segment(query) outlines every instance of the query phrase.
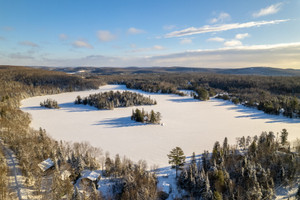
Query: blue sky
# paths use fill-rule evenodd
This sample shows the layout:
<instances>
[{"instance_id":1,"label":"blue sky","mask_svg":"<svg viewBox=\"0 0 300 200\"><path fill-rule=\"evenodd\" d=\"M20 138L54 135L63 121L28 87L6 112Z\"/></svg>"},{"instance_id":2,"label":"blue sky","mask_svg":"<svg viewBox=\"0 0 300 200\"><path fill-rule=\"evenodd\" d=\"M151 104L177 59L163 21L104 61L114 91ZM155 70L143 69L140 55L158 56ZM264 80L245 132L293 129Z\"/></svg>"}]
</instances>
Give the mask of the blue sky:
<instances>
[{"instance_id":1,"label":"blue sky","mask_svg":"<svg viewBox=\"0 0 300 200\"><path fill-rule=\"evenodd\" d=\"M193 0L112 0L108 1L76 0L69 1L65 0L20 0L8 1L0 0L0 64L48 66L114 66L118 67L133 66L140 66L144 67L155 66L217 67L222 68L265 66L285 68L300 68L300 0L295 0L280 1L260 0L242 1L238 0L213 0L209 1Z\"/></svg>"}]
</instances>

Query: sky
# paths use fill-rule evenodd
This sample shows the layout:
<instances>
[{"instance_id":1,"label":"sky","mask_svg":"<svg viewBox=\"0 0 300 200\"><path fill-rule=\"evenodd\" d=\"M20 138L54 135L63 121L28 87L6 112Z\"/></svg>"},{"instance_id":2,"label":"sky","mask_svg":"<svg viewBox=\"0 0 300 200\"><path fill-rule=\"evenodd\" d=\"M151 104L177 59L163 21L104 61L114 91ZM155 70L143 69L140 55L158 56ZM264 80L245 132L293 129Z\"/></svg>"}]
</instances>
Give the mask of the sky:
<instances>
[{"instance_id":1,"label":"sky","mask_svg":"<svg viewBox=\"0 0 300 200\"><path fill-rule=\"evenodd\" d=\"M300 0L253 0L249 1L233 0L125 0L0 0L0 65L53 66L75 66L118 67L138 66L143 67L161 66L166 67L174 66L218 68L237 68L262 66L300 69Z\"/></svg>"}]
</instances>

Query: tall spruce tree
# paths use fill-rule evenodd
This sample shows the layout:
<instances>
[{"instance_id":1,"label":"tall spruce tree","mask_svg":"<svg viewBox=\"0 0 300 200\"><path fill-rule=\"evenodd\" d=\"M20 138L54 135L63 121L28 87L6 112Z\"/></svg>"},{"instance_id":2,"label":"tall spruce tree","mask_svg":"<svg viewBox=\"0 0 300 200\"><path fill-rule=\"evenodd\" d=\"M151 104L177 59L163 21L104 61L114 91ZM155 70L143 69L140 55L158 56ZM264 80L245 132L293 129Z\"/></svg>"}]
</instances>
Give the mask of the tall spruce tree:
<instances>
[{"instance_id":1,"label":"tall spruce tree","mask_svg":"<svg viewBox=\"0 0 300 200\"><path fill-rule=\"evenodd\" d=\"M171 153L167 155L169 159L169 164L172 164L172 167L176 169L176 179L177 177L177 172L179 168L180 170L180 167L184 165L185 161L185 158L183 150L179 147L177 147L173 148L170 152Z\"/></svg>"}]
</instances>

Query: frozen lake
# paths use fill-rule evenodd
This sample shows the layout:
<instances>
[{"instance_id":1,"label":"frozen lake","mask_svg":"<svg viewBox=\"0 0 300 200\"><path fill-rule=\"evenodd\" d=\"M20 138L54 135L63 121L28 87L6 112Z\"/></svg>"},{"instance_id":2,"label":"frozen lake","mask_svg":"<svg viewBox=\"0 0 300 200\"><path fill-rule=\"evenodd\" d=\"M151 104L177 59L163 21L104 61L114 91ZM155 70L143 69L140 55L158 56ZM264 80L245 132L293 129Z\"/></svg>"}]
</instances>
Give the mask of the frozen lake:
<instances>
[{"instance_id":1,"label":"frozen lake","mask_svg":"<svg viewBox=\"0 0 300 200\"><path fill-rule=\"evenodd\" d=\"M292 141L300 137L300 119L289 119L281 116L267 115L260 111L239 105L235 105L227 101L213 99L204 102L192 99L191 97L182 97L175 95L171 95L147 93L137 90L126 89L126 87L121 85L106 85L97 90L65 93L54 95L40 96L26 99L22 101L21 109L31 114L32 118L31 126L37 129L41 127L46 130L51 137L57 140L63 140L76 142L87 141L94 146L101 147L104 151L109 151L112 156L118 153L122 156L125 155L134 161L142 159L146 160L149 166L155 164L161 167L168 166L168 160L167 155L171 149L177 146L181 147L188 157L194 152L199 155L205 150L211 151L215 141L219 141L222 144L224 137L228 137L229 143L235 144L235 137L259 135L263 131L273 131L275 134L285 128L289 131L289 141ZM113 110L98 110L93 107L81 105L75 105L74 101L77 95L84 97L90 94L112 90L128 90L141 93L154 99L157 101L157 105L151 106L138 106L146 111L152 110L161 112L164 126L156 125L147 125L135 122L130 119L132 111L136 107L120 108L116 108ZM39 104L48 98L55 99L59 104L61 108L57 110L41 108Z\"/></svg>"}]
</instances>

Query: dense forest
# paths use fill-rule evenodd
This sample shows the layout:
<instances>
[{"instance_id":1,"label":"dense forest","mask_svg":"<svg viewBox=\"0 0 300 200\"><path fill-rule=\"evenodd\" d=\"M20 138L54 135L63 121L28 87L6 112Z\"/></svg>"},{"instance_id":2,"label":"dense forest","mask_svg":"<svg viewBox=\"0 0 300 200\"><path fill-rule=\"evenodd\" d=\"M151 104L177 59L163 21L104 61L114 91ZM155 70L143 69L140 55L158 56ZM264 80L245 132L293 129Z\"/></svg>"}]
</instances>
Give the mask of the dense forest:
<instances>
[{"instance_id":1,"label":"dense forest","mask_svg":"<svg viewBox=\"0 0 300 200\"><path fill-rule=\"evenodd\" d=\"M78 95L75 101L75 104L80 104L93 106L99 109L109 109L111 110L117 107L127 107L131 106L148 105L155 105L156 101L151 99L150 97L145 97L141 94L131 92L127 91L119 92L120 91L112 92L114 91L110 91L108 92L98 93L96 94L92 94L87 97L82 98Z\"/></svg>"},{"instance_id":2,"label":"dense forest","mask_svg":"<svg viewBox=\"0 0 300 200\"><path fill-rule=\"evenodd\" d=\"M209 96L227 91L230 97L240 98L245 97L249 103L251 99L258 104L274 98L278 100L281 96L285 100L299 98L299 77L278 78L274 77L266 78L247 76L200 75L186 74L123 76L125 77L110 76L96 77L90 76L84 77L57 72L24 67L0 66L0 139L17 155L23 174L26 179L25 184L35 190L40 199L81 199L82 195L72 185L80 176L80 172L84 169L101 169L105 171L104 177L114 177L114 195L109 199L164 199L164 195L157 188L157 179L154 173L147 171L147 164L143 161L135 163L125 158L121 159L117 154L114 160L108 154L104 155L101 149L93 147L87 143L70 143L62 141L56 141L49 137L44 129L34 130L29 127L30 121L30 116L19 109L20 100L32 96L98 88L100 84L111 83L122 83L131 88L141 89L152 92L179 93L177 89L189 89L197 91L201 88L206 90ZM192 197L196 199L201 195L207 199L251 199L268 198L273 195L275 186L288 183L299 173L299 153L292 153L287 140L287 131L283 130L280 138L276 138L272 132L262 133L259 137L239 139L239 147L228 146L226 138L222 146L216 141L211 155L206 151L202 156L201 161L193 158L191 163L187 164L178 177L178 184L186 193L187 200ZM11 198L6 178L8 172L2 148L0 148L0 196L3 200ZM42 187L46 180L45 175L39 168L37 164L49 158L53 159L55 166L52 178L47 184L47 190ZM102 199L102 194L94 190L84 195L85 199ZM293 115L299 113L298 107L291 107L288 101L283 104L294 110L290 111ZM72 174L68 177L63 179L60 175L66 169ZM264 100L259 92L265 93ZM261 87L253 83L261 83Z\"/></svg>"},{"instance_id":3,"label":"dense forest","mask_svg":"<svg viewBox=\"0 0 300 200\"><path fill-rule=\"evenodd\" d=\"M129 75L114 75L100 76L106 83L125 84L128 88L135 89L140 89L147 92L162 93L169 93L183 95L180 91L181 89L197 91L198 95L194 97L201 100L206 100L218 94L222 94L226 93L225 100L230 100L237 104L241 104L261 110L269 114L282 114L287 117L300 118L300 76L290 77L281 77L246 75L227 75L203 73L171 73L163 74L149 74Z\"/></svg>"},{"instance_id":4,"label":"dense forest","mask_svg":"<svg viewBox=\"0 0 300 200\"><path fill-rule=\"evenodd\" d=\"M186 198L205 199L274 199L274 188L283 185L287 185L295 179L300 174L300 158L299 153L294 153L290 151L290 146L287 140L288 134L287 130L283 129L280 136L276 138L274 132L264 132L259 136L238 138L238 146L230 146L226 137L222 145L218 142L215 143L211 155L207 152L203 153L200 160L196 159L195 154L193 154L191 161L182 171L178 179L178 186L188 192Z\"/></svg>"}]
</instances>

